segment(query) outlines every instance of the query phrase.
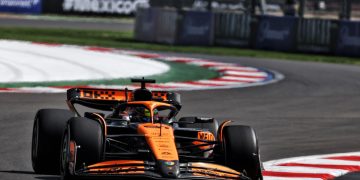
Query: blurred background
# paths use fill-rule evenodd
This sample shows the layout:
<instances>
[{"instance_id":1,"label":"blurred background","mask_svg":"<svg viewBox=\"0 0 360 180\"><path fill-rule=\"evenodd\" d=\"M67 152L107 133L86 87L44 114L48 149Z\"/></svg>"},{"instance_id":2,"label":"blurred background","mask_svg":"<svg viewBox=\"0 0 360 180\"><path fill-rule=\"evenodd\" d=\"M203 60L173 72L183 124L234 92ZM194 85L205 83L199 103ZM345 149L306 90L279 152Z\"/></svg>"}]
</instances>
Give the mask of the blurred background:
<instances>
[{"instance_id":1,"label":"blurred background","mask_svg":"<svg viewBox=\"0 0 360 180\"><path fill-rule=\"evenodd\" d=\"M3 43L3 49L7 50L8 43L6 39L35 42L46 45L67 44L85 46L97 51L122 50L140 50L155 58L151 53L160 53L165 56L175 56L207 59L222 63L238 64L278 71L286 76L284 81L267 86L253 88L182 92L186 105L183 110L184 114L203 114L217 118L234 119L253 126L258 130L264 152L262 157L266 160L316 154L358 151L359 125L360 83L359 79L360 71L356 65L360 64L360 0L0 0L0 39ZM32 120L38 107L63 107L64 94L47 95L43 94L4 94L1 98L3 107L10 111L3 111L2 124L1 130L9 145L0 150L4 160L0 165L0 179L28 179L30 175L34 176L29 159ZM0 83L0 90L15 88L44 86L39 83ZM91 85L92 81L86 82L47 83L46 86L60 86L64 88L75 85ZM175 66L178 70L174 76L181 77L191 73L189 67ZM193 68L202 80L205 71ZM108 85L114 85L114 81L102 82ZM27 128L25 134L18 126ZM211 74L211 78L216 78L219 74ZM1 61L5 63L11 62L5 58ZM281 61L285 59L298 61ZM12 121L13 117L20 121ZM13 141L14 137L20 141ZM41 179L52 179L45 177Z\"/></svg>"},{"instance_id":2,"label":"blurred background","mask_svg":"<svg viewBox=\"0 0 360 180\"><path fill-rule=\"evenodd\" d=\"M98 24L93 29L99 28L123 31L132 31L132 41L162 44L202 46L227 46L243 48L269 50L288 52L315 53L344 56L360 56L360 25L358 21L360 17L360 1L352 0L0 0L0 13L41 15L64 18L71 17L96 17L97 22L120 19L128 20L122 26L118 26L114 23L103 26ZM90 26L80 27L84 29L91 29ZM7 24L0 21L0 26ZM8 18L9 14L0 16ZM77 26L75 23L67 26Z\"/></svg>"}]
</instances>

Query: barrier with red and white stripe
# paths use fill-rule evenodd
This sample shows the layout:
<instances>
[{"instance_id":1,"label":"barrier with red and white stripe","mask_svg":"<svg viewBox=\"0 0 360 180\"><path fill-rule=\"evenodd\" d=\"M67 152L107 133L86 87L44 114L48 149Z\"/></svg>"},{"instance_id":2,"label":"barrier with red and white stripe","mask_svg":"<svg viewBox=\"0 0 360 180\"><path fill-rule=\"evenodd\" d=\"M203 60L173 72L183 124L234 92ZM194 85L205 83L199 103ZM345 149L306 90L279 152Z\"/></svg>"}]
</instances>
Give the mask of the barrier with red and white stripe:
<instances>
[{"instance_id":1,"label":"barrier with red and white stripe","mask_svg":"<svg viewBox=\"0 0 360 180\"><path fill-rule=\"evenodd\" d=\"M147 53L136 51L131 51L111 48L80 46L58 44L54 44L33 42L34 45L42 45L48 47L56 47L63 46L75 48L80 48L83 50L102 53L113 53L139 57L147 59L154 59L179 63L183 63L202 67L214 70L219 73L219 77L194 81L178 82L171 82L147 85L150 89L163 90L196 90L213 89L236 88L263 85L276 82L283 79L283 75L279 73L272 71L253 67L243 66L237 64L218 62L202 59L193 58L177 57L165 56L154 53ZM53 86L51 87L32 87L10 88L0 88L0 92L24 92L28 93L57 92L63 92L67 89L75 86ZM126 87L130 89L136 88L138 86L129 85L125 86L109 85L88 85L81 87L98 88L108 88L117 89Z\"/></svg>"},{"instance_id":2,"label":"barrier with red and white stripe","mask_svg":"<svg viewBox=\"0 0 360 180\"><path fill-rule=\"evenodd\" d=\"M283 159L265 162L264 165L264 170L263 172L264 180L329 180L346 174L352 172L360 172L360 152L352 152L350 153L345 153L324 155L308 156Z\"/></svg>"}]
</instances>

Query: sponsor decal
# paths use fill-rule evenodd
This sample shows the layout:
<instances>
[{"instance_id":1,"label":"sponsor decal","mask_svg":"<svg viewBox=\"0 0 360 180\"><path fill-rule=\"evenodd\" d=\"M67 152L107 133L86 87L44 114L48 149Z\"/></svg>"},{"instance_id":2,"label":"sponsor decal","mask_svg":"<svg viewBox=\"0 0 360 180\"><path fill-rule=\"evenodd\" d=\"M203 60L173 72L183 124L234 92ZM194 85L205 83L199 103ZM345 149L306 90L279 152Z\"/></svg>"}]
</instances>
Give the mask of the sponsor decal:
<instances>
[{"instance_id":1,"label":"sponsor decal","mask_svg":"<svg viewBox=\"0 0 360 180\"><path fill-rule=\"evenodd\" d=\"M128 15L134 13L139 5L148 6L150 1L146 0L64 0L63 5L63 10L66 12L72 11L75 12L79 12L100 13L121 14Z\"/></svg>"},{"instance_id":2,"label":"sponsor decal","mask_svg":"<svg viewBox=\"0 0 360 180\"><path fill-rule=\"evenodd\" d=\"M354 56L359 56L360 52L360 30L360 23L359 22L347 21L340 21L339 26L340 26L339 35L338 37L336 51L338 54L342 54Z\"/></svg>"},{"instance_id":3,"label":"sponsor decal","mask_svg":"<svg viewBox=\"0 0 360 180\"><path fill-rule=\"evenodd\" d=\"M349 27L347 26L345 26L341 28L340 35L341 33L340 37L340 41L339 43L340 45L338 46L356 46L360 47L360 36L358 36L358 34L351 35L350 32Z\"/></svg>"},{"instance_id":4,"label":"sponsor decal","mask_svg":"<svg viewBox=\"0 0 360 180\"><path fill-rule=\"evenodd\" d=\"M33 8L31 7L36 6L40 4L41 2L41 0L0 0L0 6L14 7L25 8Z\"/></svg>"},{"instance_id":5,"label":"sponsor decal","mask_svg":"<svg viewBox=\"0 0 360 180\"><path fill-rule=\"evenodd\" d=\"M194 20L190 19L189 22L189 27L188 27L186 32L188 33L186 34L192 36L190 35L200 36L207 33L208 32L210 27L208 26L199 26Z\"/></svg>"},{"instance_id":6,"label":"sponsor decal","mask_svg":"<svg viewBox=\"0 0 360 180\"><path fill-rule=\"evenodd\" d=\"M212 141L216 140L215 139L212 133L208 132L198 132L198 139Z\"/></svg>"},{"instance_id":7,"label":"sponsor decal","mask_svg":"<svg viewBox=\"0 0 360 180\"><path fill-rule=\"evenodd\" d=\"M265 16L261 16L260 19L259 26L257 34L256 47L259 48L288 51L293 49L295 44L296 34L296 30L298 19L293 17L279 17Z\"/></svg>"},{"instance_id":8,"label":"sponsor decal","mask_svg":"<svg viewBox=\"0 0 360 180\"><path fill-rule=\"evenodd\" d=\"M284 40L289 37L290 31L289 29L280 29L282 30L277 29L273 29L268 21L261 24L260 29L262 29L263 34L260 34L259 39L260 42L264 42L266 39L275 40Z\"/></svg>"},{"instance_id":9,"label":"sponsor decal","mask_svg":"<svg viewBox=\"0 0 360 180\"><path fill-rule=\"evenodd\" d=\"M171 155L171 153L169 152L163 152L160 154L165 155Z\"/></svg>"},{"instance_id":10,"label":"sponsor decal","mask_svg":"<svg viewBox=\"0 0 360 180\"><path fill-rule=\"evenodd\" d=\"M137 174L142 174L145 172L141 169L145 168L142 166L131 166L127 167L115 167L106 169L108 173L112 173L120 175ZM94 172L96 173L96 170L99 170L97 169L96 168Z\"/></svg>"},{"instance_id":11,"label":"sponsor decal","mask_svg":"<svg viewBox=\"0 0 360 180\"><path fill-rule=\"evenodd\" d=\"M202 44L204 45L211 44L212 38L212 30L211 28L213 24L213 14L209 13L210 12L194 11L189 11L185 13L183 18L182 27L180 31L179 39L178 40L180 44L195 44L197 45Z\"/></svg>"},{"instance_id":12,"label":"sponsor decal","mask_svg":"<svg viewBox=\"0 0 360 180\"><path fill-rule=\"evenodd\" d=\"M23 13L41 13L42 5L42 0L0 0L0 11L4 12Z\"/></svg>"},{"instance_id":13,"label":"sponsor decal","mask_svg":"<svg viewBox=\"0 0 360 180\"><path fill-rule=\"evenodd\" d=\"M211 3L212 9L225 10L246 10L247 8L245 3L247 2L244 0L238 0L236 1L225 1L227 2L221 1L214 1ZM198 9L206 9L208 6L208 2L203 0L195 0L193 4L193 8Z\"/></svg>"},{"instance_id":14,"label":"sponsor decal","mask_svg":"<svg viewBox=\"0 0 360 180\"><path fill-rule=\"evenodd\" d=\"M81 92L81 97L86 98L92 99L107 100L116 100L116 96L115 98L116 92L114 91L107 91L103 90L105 91L95 90L85 90Z\"/></svg>"},{"instance_id":15,"label":"sponsor decal","mask_svg":"<svg viewBox=\"0 0 360 180\"><path fill-rule=\"evenodd\" d=\"M172 166L175 165L175 162L169 161L165 161L164 164L168 166Z\"/></svg>"},{"instance_id":16,"label":"sponsor decal","mask_svg":"<svg viewBox=\"0 0 360 180\"><path fill-rule=\"evenodd\" d=\"M162 148L169 148L169 145L165 144L160 144L159 147Z\"/></svg>"}]
</instances>

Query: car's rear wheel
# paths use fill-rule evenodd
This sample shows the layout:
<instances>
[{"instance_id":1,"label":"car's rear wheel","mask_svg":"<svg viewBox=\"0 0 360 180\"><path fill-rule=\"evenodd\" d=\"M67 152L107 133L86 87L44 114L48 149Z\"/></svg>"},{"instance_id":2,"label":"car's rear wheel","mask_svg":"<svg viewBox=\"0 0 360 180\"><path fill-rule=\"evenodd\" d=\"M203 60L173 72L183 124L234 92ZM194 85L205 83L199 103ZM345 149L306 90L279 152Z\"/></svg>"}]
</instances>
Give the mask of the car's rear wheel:
<instances>
[{"instance_id":1,"label":"car's rear wheel","mask_svg":"<svg viewBox=\"0 0 360 180\"><path fill-rule=\"evenodd\" d=\"M238 171L244 173L253 180L263 180L261 169L262 171L262 166L260 158L258 143L257 138L255 132L251 127L247 126L235 125L225 126L223 130L222 141L223 142L224 158L225 165Z\"/></svg>"},{"instance_id":2,"label":"car's rear wheel","mask_svg":"<svg viewBox=\"0 0 360 180\"><path fill-rule=\"evenodd\" d=\"M64 179L68 180L74 178L74 171L78 170L84 167L98 162L102 160L104 155L104 134L101 126L99 122L87 118L79 117L69 119L67 128L64 135L61 157L61 172ZM74 169L69 168L70 152L70 142L75 143L76 147L76 163Z\"/></svg>"},{"instance_id":3,"label":"car's rear wheel","mask_svg":"<svg viewBox=\"0 0 360 180\"><path fill-rule=\"evenodd\" d=\"M32 164L35 173L42 174L59 174L59 166L60 158L59 156L62 138L66 124L69 119L74 116L74 113L68 110L60 109L42 109L37 112L35 117L33 129L32 142L32 148L31 152Z\"/></svg>"}]
</instances>

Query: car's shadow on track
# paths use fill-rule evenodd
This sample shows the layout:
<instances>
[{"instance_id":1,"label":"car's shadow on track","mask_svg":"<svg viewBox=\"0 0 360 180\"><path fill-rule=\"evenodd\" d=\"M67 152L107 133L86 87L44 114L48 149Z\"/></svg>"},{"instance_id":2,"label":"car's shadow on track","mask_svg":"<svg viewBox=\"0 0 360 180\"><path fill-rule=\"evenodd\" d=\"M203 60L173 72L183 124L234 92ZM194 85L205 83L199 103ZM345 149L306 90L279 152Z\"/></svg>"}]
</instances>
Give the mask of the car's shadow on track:
<instances>
[{"instance_id":1,"label":"car's shadow on track","mask_svg":"<svg viewBox=\"0 0 360 180\"><path fill-rule=\"evenodd\" d=\"M58 177L54 177L46 176L48 177L44 176L46 177L35 177L36 179L45 180L59 180L62 178Z\"/></svg>"},{"instance_id":2,"label":"car's shadow on track","mask_svg":"<svg viewBox=\"0 0 360 180\"><path fill-rule=\"evenodd\" d=\"M5 173L20 174L36 174L32 171L25 171L11 170L0 170L0 173Z\"/></svg>"},{"instance_id":3,"label":"car's shadow on track","mask_svg":"<svg viewBox=\"0 0 360 180\"><path fill-rule=\"evenodd\" d=\"M48 175L36 174L35 172L31 171L27 171L11 170L0 170L0 173L4 173L17 174L26 174L35 175L39 175L39 176L35 177L36 179L43 180L58 180L62 179L58 176L54 175Z\"/></svg>"},{"instance_id":4,"label":"car's shadow on track","mask_svg":"<svg viewBox=\"0 0 360 180\"><path fill-rule=\"evenodd\" d=\"M333 180L358 180L360 177L360 172L352 172L354 173L350 173L336 178Z\"/></svg>"}]
</instances>

